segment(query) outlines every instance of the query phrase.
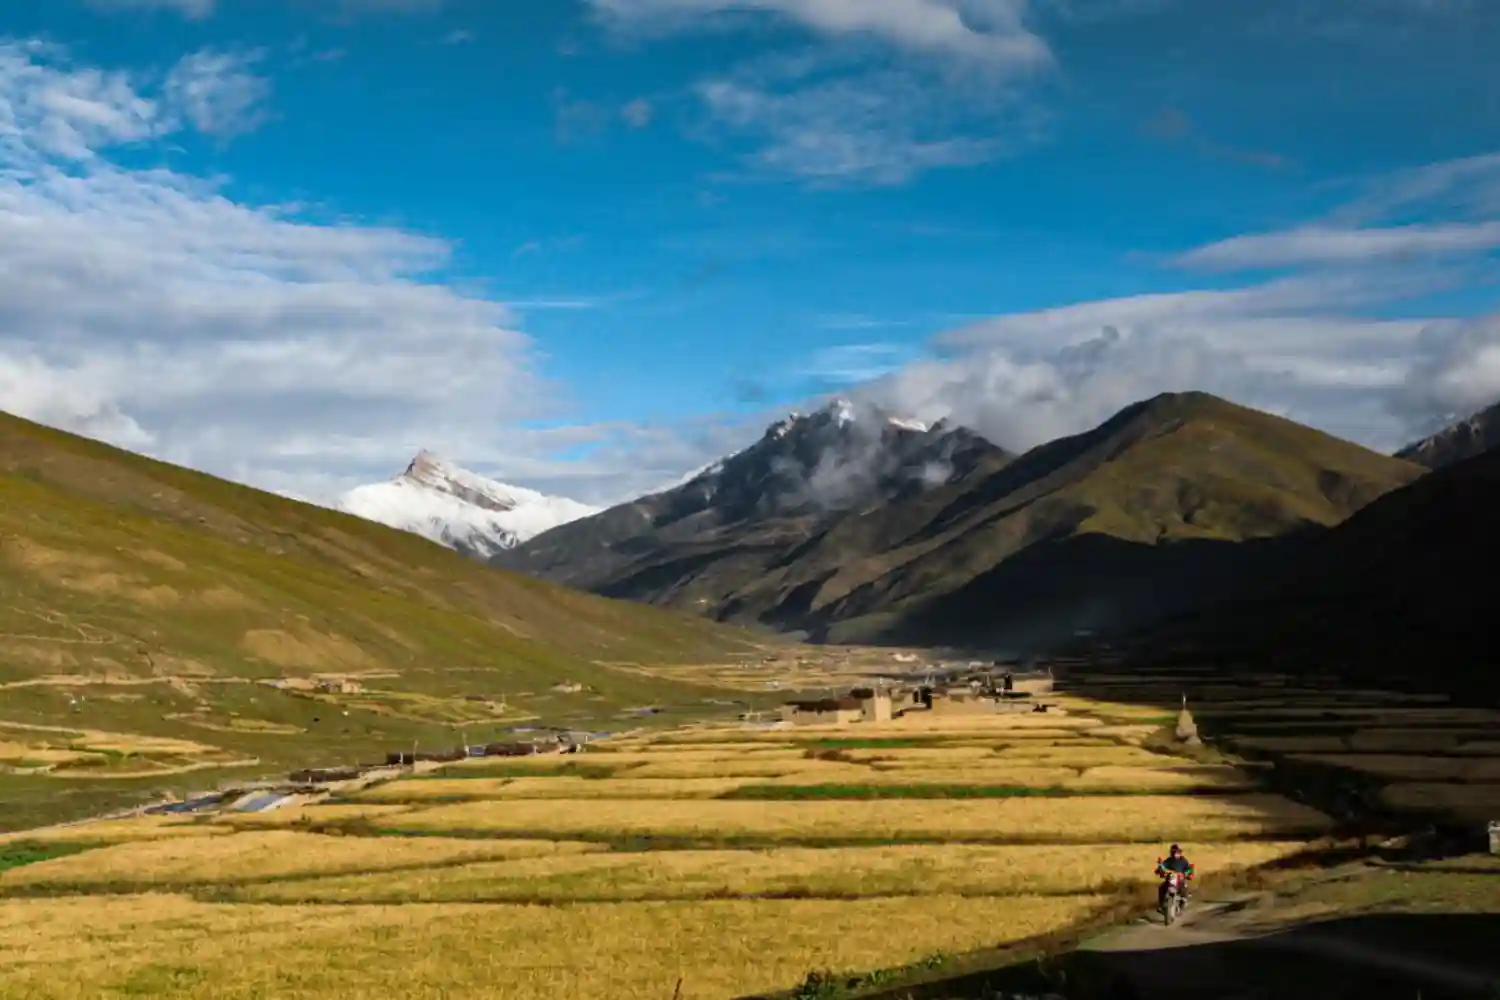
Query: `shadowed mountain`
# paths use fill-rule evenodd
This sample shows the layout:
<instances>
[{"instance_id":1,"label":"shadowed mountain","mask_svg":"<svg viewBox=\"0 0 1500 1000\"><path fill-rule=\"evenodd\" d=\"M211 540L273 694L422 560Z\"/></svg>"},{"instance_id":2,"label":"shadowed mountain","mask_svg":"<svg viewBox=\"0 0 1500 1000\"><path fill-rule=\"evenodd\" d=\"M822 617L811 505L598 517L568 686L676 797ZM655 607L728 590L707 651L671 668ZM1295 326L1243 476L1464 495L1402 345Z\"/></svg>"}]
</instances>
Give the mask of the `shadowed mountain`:
<instances>
[{"instance_id":1,"label":"shadowed mountain","mask_svg":"<svg viewBox=\"0 0 1500 1000\"><path fill-rule=\"evenodd\" d=\"M981 642L1019 647L1046 644L1075 632L1143 621L1180 611L1225 586L1284 539L1335 524L1380 495L1423 474L1423 468L1202 393L1161 396L1133 405L1090 432L1043 445L1013 460L976 437L940 426L910 437L895 463L884 431L876 454L894 474L862 480L882 484L837 507L766 504L761 475L739 475L738 469L783 470L772 496L806 497L824 465L785 439L816 440L796 420L775 425L758 444L684 487L553 530L499 558L500 563L609 594L697 609L725 620L758 621L832 641ZM948 448L953 474L923 482L911 475L912 463L929 461L931 448ZM741 488L724 491L715 477L730 471Z\"/></svg>"},{"instance_id":2,"label":"shadowed mountain","mask_svg":"<svg viewBox=\"0 0 1500 1000\"><path fill-rule=\"evenodd\" d=\"M1494 650L1500 646L1490 579L1500 555L1500 526L1494 513L1500 503L1500 451L1491 450L1444 467L1374 501L1344 523L1282 553L1244 581L1232 600L1209 606L1139 637L1143 646L1229 662L1269 664L1296 670L1326 670L1373 681L1399 682L1466 695L1500 696L1500 677L1494 667Z\"/></svg>"},{"instance_id":3,"label":"shadowed mountain","mask_svg":"<svg viewBox=\"0 0 1500 1000\"><path fill-rule=\"evenodd\" d=\"M1434 469L1443 467L1500 446L1500 402L1397 452L1397 456Z\"/></svg>"}]
</instances>

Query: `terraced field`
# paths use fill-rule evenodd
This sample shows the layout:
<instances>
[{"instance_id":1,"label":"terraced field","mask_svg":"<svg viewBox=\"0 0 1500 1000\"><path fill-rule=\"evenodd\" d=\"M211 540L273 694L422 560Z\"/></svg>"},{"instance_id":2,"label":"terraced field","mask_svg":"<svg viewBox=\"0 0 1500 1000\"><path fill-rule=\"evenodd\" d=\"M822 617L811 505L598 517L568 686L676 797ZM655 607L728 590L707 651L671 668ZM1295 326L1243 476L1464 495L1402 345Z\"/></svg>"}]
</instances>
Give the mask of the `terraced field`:
<instances>
[{"instance_id":1,"label":"terraced field","mask_svg":"<svg viewBox=\"0 0 1500 1000\"><path fill-rule=\"evenodd\" d=\"M1158 727L1076 701L1067 715L918 716L842 729L701 727L609 740L576 755L474 760L365 789L348 800L259 814L113 821L13 835L0 843L0 972L8 1000L65 1000L122 995L211 1000L298 998L607 996L624 1000L704 1000L792 990L815 970L836 969L849 981L875 984L953 959L1116 918L1149 897L1151 869L1165 839L1182 839L1210 880L1296 854L1329 828L1326 816L1264 792L1234 768L1150 751L1138 745Z\"/></svg>"}]
</instances>

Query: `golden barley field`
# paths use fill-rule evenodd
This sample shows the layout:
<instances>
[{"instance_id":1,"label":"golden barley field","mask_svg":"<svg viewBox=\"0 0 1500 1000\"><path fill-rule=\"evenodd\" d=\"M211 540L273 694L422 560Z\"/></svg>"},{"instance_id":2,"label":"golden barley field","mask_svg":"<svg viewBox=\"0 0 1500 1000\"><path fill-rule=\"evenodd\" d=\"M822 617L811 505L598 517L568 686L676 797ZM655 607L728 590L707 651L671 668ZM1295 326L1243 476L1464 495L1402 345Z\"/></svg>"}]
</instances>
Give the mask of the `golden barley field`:
<instances>
[{"instance_id":1,"label":"golden barley field","mask_svg":"<svg viewBox=\"0 0 1500 1000\"><path fill-rule=\"evenodd\" d=\"M1149 883L1157 855L1136 845L1096 845L1083 852L1072 846L901 845L847 848L781 848L766 850L696 850L562 854L421 870L280 882L244 887L235 897L246 901L371 903L428 902L582 902L782 896L833 898L950 895L988 896L1089 894L1107 892L1123 883ZM1184 847L1204 870L1221 870L1264 864L1296 853L1306 845L1298 840L1244 843L1184 843Z\"/></svg>"},{"instance_id":2,"label":"golden barley field","mask_svg":"<svg viewBox=\"0 0 1500 1000\"><path fill-rule=\"evenodd\" d=\"M512 905L301 906L203 903L170 894L128 897L12 900L0 907L0 970L7 1000L87 1000L120 995L187 1000L442 1000L460 996L474 1000L534 1000L539 997L608 997L614 1000L661 1000L672 997L680 978L682 1000L716 1000L795 984L812 968L870 969L902 965L934 953L967 951L1055 930L1085 917L1108 901L1100 897L1078 896L972 898L955 896L858 900L750 900L589 904L551 907Z\"/></svg>"},{"instance_id":3,"label":"golden barley field","mask_svg":"<svg viewBox=\"0 0 1500 1000\"><path fill-rule=\"evenodd\" d=\"M453 804L403 813L382 822L390 828L418 833L450 832L618 838L641 835L704 838L764 838L772 840L1011 839L1021 842L1091 843L1123 840L1160 841L1191 834L1212 839L1322 833L1330 827L1328 819L1310 808L1275 796L1251 794L1211 798L1140 795L928 801L660 801L645 810L628 801L526 800Z\"/></svg>"},{"instance_id":4,"label":"golden barley field","mask_svg":"<svg viewBox=\"0 0 1500 1000\"><path fill-rule=\"evenodd\" d=\"M1206 879L1301 853L1331 822L1310 808L1256 790L1248 774L1133 746L1156 726L1128 713L1091 712L1075 697L1067 714L925 715L854 727L694 727L607 740L579 754L469 760L363 789L341 800L294 805L267 813L121 819L0 838L20 861L0 874L0 990L6 1000L92 1000L96 997L144 996L183 1000L447 1000L528 1000L540 996L669 1000L719 1000L794 986L812 969L895 970L928 956L990 949L1120 914L1137 899L1166 840L1184 841Z\"/></svg>"},{"instance_id":5,"label":"golden barley field","mask_svg":"<svg viewBox=\"0 0 1500 1000\"><path fill-rule=\"evenodd\" d=\"M594 844L549 840L366 838L331 836L287 830L266 830L211 838L204 842L179 837L155 841L139 840L20 867L0 874L0 888L24 885L178 885L190 883L230 883L244 880L358 872L377 872L381 870L598 850Z\"/></svg>"}]
</instances>

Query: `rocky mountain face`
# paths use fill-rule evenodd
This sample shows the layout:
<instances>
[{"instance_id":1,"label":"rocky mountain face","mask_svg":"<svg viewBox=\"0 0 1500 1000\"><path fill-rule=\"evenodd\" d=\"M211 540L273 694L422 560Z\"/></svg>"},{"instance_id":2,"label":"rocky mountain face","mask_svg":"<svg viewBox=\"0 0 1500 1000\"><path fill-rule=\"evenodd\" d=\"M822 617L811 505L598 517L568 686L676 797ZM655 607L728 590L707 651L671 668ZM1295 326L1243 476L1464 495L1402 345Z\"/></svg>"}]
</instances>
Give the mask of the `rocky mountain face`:
<instances>
[{"instance_id":1,"label":"rocky mountain face","mask_svg":"<svg viewBox=\"0 0 1500 1000\"><path fill-rule=\"evenodd\" d=\"M697 611L721 620L767 625L826 641L983 642L1020 649L1042 645L1080 630L1106 628L1175 613L1234 583L1250 561L1269 556L1281 541L1337 524L1373 499L1424 474L1422 467L1202 393L1159 396L1128 408L1090 432L1043 445L1017 458L961 427L919 425L839 401L811 415L779 421L756 444L676 488L563 526L495 557L498 564L605 594Z\"/></svg>"},{"instance_id":2,"label":"rocky mountain face","mask_svg":"<svg viewBox=\"0 0 1500 1000\"><path fill-rule=\"evenodd\" d=\"M425 450L417 455L402 474L389 481L355 488L338 499L337 509L363 518L417 534L471 556L485 560L554 527L596 513L599 508L494 481L467 471Z\"/></svg>"},{"instance_id":3,"label":"rocky mountain face","mask_svg":"<svg viewBox=\"0 0 1500 1000\"><path fill-rule=\"evenodd\" d=\"M1397 457L1416 462L1430 469L1437 469L1480 454L1500 446L1500 402L1450 426L1429 437L1408 446L1397 452Z\"/></svg>"},{"instance_id":4,"label":"rocky mountain face","mask_svg":"<svg viewBox=\"0 0 1500 1000\"><path fill-rule=\"evenodd\" d=\"M494 558L499 565L608 594L686 607L705 613L738 617L731 607L739 589L752 586L797 549L849 517L920 497L936 489L1002 469L1011 456L969 430L941 423L930 426L847 400L837 400L810 414L792 414L770 426L757 443L705 469L677 487L627 503L551 531Z\"/></svg>"}]
</instances>

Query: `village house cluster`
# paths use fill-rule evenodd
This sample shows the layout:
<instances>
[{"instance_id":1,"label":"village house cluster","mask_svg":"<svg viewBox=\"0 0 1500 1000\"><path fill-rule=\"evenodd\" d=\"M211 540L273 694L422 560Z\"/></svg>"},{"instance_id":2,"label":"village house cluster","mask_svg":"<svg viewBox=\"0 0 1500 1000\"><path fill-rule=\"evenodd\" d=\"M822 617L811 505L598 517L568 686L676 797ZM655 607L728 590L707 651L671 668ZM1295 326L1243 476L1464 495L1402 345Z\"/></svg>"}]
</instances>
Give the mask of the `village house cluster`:
<instances>
[{"instance_id":1,"label":"village house cluster","mask_svg":"<svg viewBox=\"0 0 1500 1000\"><path fill-rule=\"evenodd\" d=\"M1027 708L1044 712L1048 706L1034 699L1052 693L1054 682L1051 672L1017 672L998 664L990 666L972 666L931 674L915 684L911 679L881 678L866 686L851 688L845 695L788 701L781 706L781 722L794 725L844 725L861 722L886 722L912 711L961 712L993 712Z\"/></svg>"}]
</instances>

